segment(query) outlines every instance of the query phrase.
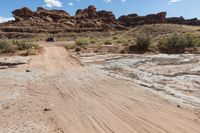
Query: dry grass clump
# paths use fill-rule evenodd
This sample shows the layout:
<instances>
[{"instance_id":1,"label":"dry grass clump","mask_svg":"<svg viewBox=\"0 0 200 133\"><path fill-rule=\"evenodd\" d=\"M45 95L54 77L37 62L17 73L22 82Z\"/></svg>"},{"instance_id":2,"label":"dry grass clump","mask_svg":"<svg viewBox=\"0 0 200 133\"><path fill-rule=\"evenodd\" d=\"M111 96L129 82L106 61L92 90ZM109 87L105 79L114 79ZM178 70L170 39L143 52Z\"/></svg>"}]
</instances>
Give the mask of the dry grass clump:
<instances>
[{"instance_id":1,"label":"dry grass clump","mask_svg":"<svg viewBox=\"0 0 200 133\"><path fill-rule=\"evenodd\" d=\"M131 44L131 39L130 39L127 37L120 37L122 38L118 38L116 42L118 44L122 45L123 46L127 46Z\"/></svg>"},{"instance_id":2,"label":"dry grass clump","mask_svg":"<svg viewBox=\"0 0 200 133\"><path fill-rule=\"evenodd\" d=\"M36 44L35 44L29 40L1 40L0 43L0 53L15 53L19 51L24 51L33 49L32 50L40 49L38 48L40 47Z\"/></svg>"},{"instance_id":3,"label":"dry grass clump","mask_svg":"<svg viewBox=\"0 0 200 133\"><path fill-rule=\"evenodd\" d=\"M77 52L81 51L82 48L84 48L90 44L95 44L97 40L95 38L89 37L80 37L75 39L75 43L68 44L64 47L67 49L73 49Z\"/></svg>"},{"instance_id":4,"label":"dry grass clump","mask_svg":"<svg viewBox=\"0 0 200 133\"><path fill-rule=\"evenodd\" d=\"M86 38L82 37L80 38L76 38L75 43L76 45L81 46L87 45L91 43L93 44L96 43L96 39L91 37L84 37Z\"/></svg>"}]
</instances>

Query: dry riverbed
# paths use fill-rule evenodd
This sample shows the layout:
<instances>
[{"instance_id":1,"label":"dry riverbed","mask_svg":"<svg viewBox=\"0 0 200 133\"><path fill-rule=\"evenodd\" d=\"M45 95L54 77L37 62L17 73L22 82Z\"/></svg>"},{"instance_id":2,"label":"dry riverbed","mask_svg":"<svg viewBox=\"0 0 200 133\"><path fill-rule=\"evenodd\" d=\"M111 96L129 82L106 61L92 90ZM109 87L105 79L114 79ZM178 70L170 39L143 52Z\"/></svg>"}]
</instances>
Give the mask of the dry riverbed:
<instances>
[{"instance_id":1,"label":"dry riverbed","mask_svg":"<svg viewBox=\"0 0 200 133\"><path fill-rule=\"evenodd\" d=\"M187 54L183 55L182 54L176 55L158 54L156 55L101 55L85 57L81 57L82 61L92 67L98 69L102 72L106 73L108 75L115 77L119 79L123 79L132 81L164 97L173 99L177 102L180 102L197 107L200 107L200 55Z\"/></svg>"},{"instance_id":2,"label":"dry riverbed","mask_svg":"<svg viewBox=\"0 0 200 133\"><path fill-rule=\"evenodd\" d=\"M40 54L35 56L23 57L19 56L13 57L0 57L0 133L90 133L184 133L200 133L200 121L199 100L200 96L199 87L199 78L200 64L198 55L95 55L91 56L87 55L81 55L75 59L63 46L63 42L47 43L40 42L40 45L44 47L44 51Z\"/></svg>"}]
</instances>

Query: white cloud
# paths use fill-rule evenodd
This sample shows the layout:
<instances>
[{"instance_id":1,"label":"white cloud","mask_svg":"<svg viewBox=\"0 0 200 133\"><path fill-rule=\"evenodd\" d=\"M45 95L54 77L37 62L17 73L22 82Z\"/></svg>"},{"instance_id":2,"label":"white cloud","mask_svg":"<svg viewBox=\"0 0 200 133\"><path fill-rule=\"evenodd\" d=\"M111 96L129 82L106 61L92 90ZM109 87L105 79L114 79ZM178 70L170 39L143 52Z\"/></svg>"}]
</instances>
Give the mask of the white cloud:
<instances>
[{"instance_id":1,"label":"white cloud","mask_svg":"<svg viewBox=\"0 0 200 133\"><path fill-rule=\"evenodd\" d=\"M169 0L169 1L168 5L169 4L180 2L184 0L182 0Z\"/></svg>"},{"instance_id":2,"label":"white cloud","mask_svg":"<svg viewBox=\"0 0 200 133\"><path fill-rule=\"evenodd\" d=\"M71 2L68 3L69 6L73 6L74 4Z\"/></svg>"},{"instance_id":3,"label":"white cloud","mask_svg":"<svg viewBox=\"0 0 200 133\"><path fill-rule=\"evenodd\" d=\"M107 2L107 4L112 2L112 0L103 0L106 4ZM126 0L121 0L121 2L126 2Z\"/></svg>"},{"instance_id":4,"label":"white cloud","mask_svg":"<svg viewBox=\"0 0 200 133\"><path fill-rule=\"evenodd\" d=\"M44 0L45 6L52 8L53 7L62 7L62 2L59 0Z\"/></svg>"},{"instance_id":5,"label":"white cloud","mask_svg":"<svg viewBox=\"0 0 200 133\"><path fill-rule=\"evenodd\" d=\"M106 4L107 2L107 4L112 2L112 0L103 0Z\"/></svg>"},{"instance_id":6,"label":"white cloud","mask_svg":"<svg viewBox=\"0 0 200 133\"><path fill-rule=\"evenodd\" d=\"M8 18L2 17L0 15L0 23L7 22L7 21L14 20L14 18L12 17Z\"/></svg>"}]
</instances>

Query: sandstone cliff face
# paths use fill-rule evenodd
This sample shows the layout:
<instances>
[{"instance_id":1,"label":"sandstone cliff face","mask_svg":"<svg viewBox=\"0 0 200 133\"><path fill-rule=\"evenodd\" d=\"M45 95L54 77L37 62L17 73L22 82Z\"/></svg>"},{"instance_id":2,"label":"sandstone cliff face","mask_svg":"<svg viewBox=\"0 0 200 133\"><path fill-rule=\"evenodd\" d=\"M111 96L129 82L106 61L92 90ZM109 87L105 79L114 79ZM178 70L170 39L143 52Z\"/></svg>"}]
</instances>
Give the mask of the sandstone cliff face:
<instances>
[{"instance_id":1,"label":"sandstone cliff face","mask_svg":"<svg viewBox=\"0 0 200 133\"><path fill-rule=\"evenodd\" d=\"M120 24L124 25L126 27L136 26L139 25L148 24L165 23L179 24L190 25L200 25L200 20L199 20L196 18L190 19L186 19L182 17L174 17L166 18L167 13L165 12L159 12L161 13L146 15L148 16L139 16L136 14L130 14L126 16L124 15L120 17L119 18L118 20Z\"/></svg>"},{"instance_id":2,"label":"sandstone cliff face","mask_svg":"<svg viewBox=\"0 0 200 133\"><path fill-rule=\"evenodd\" d=\"M49 21L51 21L51 20L55 22L59 22L59 20L65 19L69 19L70 17L70 15L66 12L62 10L47 10L41 7L38 7L37 11L36 12L37 16L41 18L49 18Z\"/></svg>"},{"instance_id":3,"label":"sandstone cliff face","mask_svg":"<svg viewBox=\"0 0 200 133\"><path fill-rule=\"evenodd\" d=\"M26 7L19 9L16 10L12 12L14 17L15 17L15 21L4 23L4 26L1 26L0 29L8 38L17 37L26 37L35 33L48 33L69 32L71 31L76 32L97 31L121 30L127 29L124 26L119 24L116 19L113 13L112 12L104 11L97 11L95 6L90 6L87 8L82 10L82 9L77 10L76 14L75 16L71 16L66 12L62 10L48 10L41 7L38 7L36 11L35 12Z\"/></svg>"},{"instance_id":4,"label":"sandstone cliff face","mask_svg":"<svg viewBox=\"0 0 200 133\"><path fill-rule=\"evenodd\" d=\"M32 17L36 15L36 13L32 11L28 8L24 7L24 8L14 10L12 13L15 18L16 21L21 21L25 19L30 19L28 18Z\"/></svg>"},{"instance_id":5,"label":"sandstone cliff face","mask_svg":"<svg viewBox=\"0 0 200 133\"><path fill-rule=\"evenodd\" d=\"M15 18L15 21L8 22L0 25L0 39L5 37L10 38L22 38L31 36L35 34L42 33L48 33L53 34L51 33L66 32L77 32L98 31L122 30L125 30L130 27L140 25L146 24L167 23L179 24L194 25L200 25L200 21L196 18L192 19L185 19L182 17L176 17L166 18L167 12L161 12L156 14L152 14L145 16L140 16L136 14L130 14L126 16L124 15L116 19L113 13L109 11L102 10L98 12L95 6L90 6L85 9L81 9L77 10L75 16L70 16L70 14L62 10L48 10L41 7L38 7L36 11L33 11L26 7L19 9L13 11L12 13Z\"/></svg>"},{"instance_id":6,"label":"sandstone cliff face","mask_svg":"<svg viewBox=\"0 0 200 133\"><path fill-rule=\"evenodd\" d=\"M182 17L170 17L172 18L167 18L166 23L180 24L191 25L200 25L200 20L199 20L196 18L190 19L186 19Z\"/></svg>"},{"instance_id":7,"label":"sandstone cliff face","mask_svg":"<svg viewBox=\"0 0 200 133\"><path fill-rule=\"evenodd\" d=\"M139 16L136 14L130 14L126 16L125 15L120 17L118 20L122 25L127 26L133 26L145 24L150 24L161 23L165 23L166 21L166 14L168 13L164 12L163 12L156 14L152 14L145 16Z\"/></svg>"}]
</instances>

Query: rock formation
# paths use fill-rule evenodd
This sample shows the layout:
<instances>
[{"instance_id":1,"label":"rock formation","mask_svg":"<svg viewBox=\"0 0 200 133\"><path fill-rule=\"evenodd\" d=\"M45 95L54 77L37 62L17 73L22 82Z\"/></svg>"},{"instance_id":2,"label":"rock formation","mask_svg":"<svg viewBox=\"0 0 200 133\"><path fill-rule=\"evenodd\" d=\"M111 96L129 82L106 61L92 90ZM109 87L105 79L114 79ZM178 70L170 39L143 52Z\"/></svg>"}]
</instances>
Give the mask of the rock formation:
<instances>
[{"instance_id":1,"label":"rock formation","mask_svg":"<svg viewBox=\"0 0 200 133\"><path fill-rule=\"evenodd\" d=\"M126 26L133 26L147 24L163 23L167 22L166 21L166 14L168 13L164 12L163 12L156 14L152 14L145 16L139 16L136 14L130 14L126 16L123 16L119 17L118 21L123 25Z\"/></svg>"},{"instance_id":2,"label":"rock formation","mask_svg":"<svg viewBox=\"0 0 200 133\"><path fill-rule=\"evenodd\" d=\"M18 9L12 12L14 17L15 17L15 21L8 22L3 24L4 25L0 27L0 31L1 31L9 38L18 37L22 38L30 36L35 33L50 33L67 32L71 31L76 32L97 31L121 30L127 29L124 26L119 24L116 19L113 13L112 12L104 11L97 11L95 6L90 6L87 8L82 10L82 9L77 10L76 14L75 16L71 16L66 12L62 10L48 10L41 7L38 7L36 11L35 12L25 7L20 9ZM0 37L3 36L2 34Z\"/></svg>"},{"instance_id":3,"label":"rock formation","mask_svg":"<svg viewBox=\"0 0 200 133\"><path fill-rule=\"evenodd\" d=\"M12 13L15 18L16 21L20 21L25 19L29 19L31 17L35 16L36 13L32 11L28 8L24 7L24 8L14 10Z\"/></svg>"},{"instance_id":4,"label":"rock formation","mask_svg":"<svg viewBox=\"0 0 200 133\"><path fill-rule=\"evenodd\" d=\"M20 38L29 37L35 34L42 33L49 33L49 34L61 32L76 32L99 31L121 30L125 30L130 27L140 25L146 24L167 23L179 24L194 25L200 25L200 21L196 18L192 19L185 19L182 17L176 17L166 18L166 12L161 12L156 14L152 14L144 16L140 16L136 14L130 14L126 16L124 15L116 19L113 13L109 11L102 10L98 12L95 6L90 6L85 9L78 9L75 16L71 16L66 12L62 10L48 10L41 7L38 7L36 11L33 11L28 8L24 7L20 9L14 10L12 13L15 19L14 21L7 22L0 25L0 38Z\"/></svg>"},{"instance_id":5,"label":"rock formation","mask_svg":"<svg viewBox=\"0 0 200 133\"><path fill-rule=\"evenodd\" d=\"M41 7L38 7L36 13L38 17L43 18L51 18L49 19L55 21L53 22L58 22L60 20L65 19L69 19L70 17L70 15L66 12L62 10L47 10Z\"/></svg>"}]
</instances>

